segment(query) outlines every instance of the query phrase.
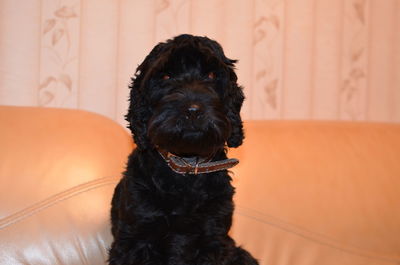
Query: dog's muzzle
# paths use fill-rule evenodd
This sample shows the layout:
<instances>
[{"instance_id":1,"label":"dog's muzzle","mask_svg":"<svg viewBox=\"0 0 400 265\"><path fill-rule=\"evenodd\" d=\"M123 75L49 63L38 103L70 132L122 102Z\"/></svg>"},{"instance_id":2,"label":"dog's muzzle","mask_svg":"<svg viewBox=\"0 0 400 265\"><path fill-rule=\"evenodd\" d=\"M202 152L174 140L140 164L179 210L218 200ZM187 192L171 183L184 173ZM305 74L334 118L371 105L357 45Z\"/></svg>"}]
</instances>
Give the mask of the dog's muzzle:
<instances>
[{"instance_id":1,"label":"dog's muzzle","mask_svg":"<svg viewBox=\"0 0 400 265\"><path fill-rule=\"evenodd\" d=\"M191 157L180 157L170 153L167 151L162 149L158 149L158 151L161 156L165 161L170 168L175 172L181 174L192 174L196 175L198 174L214 172L228 169L233 167L239 163L238 159L232 158L223 160L215 161L210 162L211 158Z\"/></svg>"}]
</instances>

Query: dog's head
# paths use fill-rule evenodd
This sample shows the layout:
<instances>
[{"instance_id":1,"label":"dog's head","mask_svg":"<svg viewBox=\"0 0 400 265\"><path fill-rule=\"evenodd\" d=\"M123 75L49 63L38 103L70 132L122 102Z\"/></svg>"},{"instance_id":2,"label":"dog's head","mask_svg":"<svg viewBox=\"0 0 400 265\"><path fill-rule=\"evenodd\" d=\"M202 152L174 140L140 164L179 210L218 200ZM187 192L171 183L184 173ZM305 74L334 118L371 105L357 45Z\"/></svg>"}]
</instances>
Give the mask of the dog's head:
<instances>
[{"instance_id":1,"label":"dog's head","mask_svg":"<svg viewBox=\"0 0 400 265\"><path fill-rule=\"evenodd\" d=\"M175 154L190 156L209 156L226 145L230 147L236 147L242 144L243 132L240 111L244 98L242 89L237 83L237 77L234 71L234 61L225 56L222 48L217 42L205 37L194 36L186 34L156 45L138 68L135 76L132 80L129 111L126 117L138 148L142 149L159 147Z\"/></svg>"}]
</instances>

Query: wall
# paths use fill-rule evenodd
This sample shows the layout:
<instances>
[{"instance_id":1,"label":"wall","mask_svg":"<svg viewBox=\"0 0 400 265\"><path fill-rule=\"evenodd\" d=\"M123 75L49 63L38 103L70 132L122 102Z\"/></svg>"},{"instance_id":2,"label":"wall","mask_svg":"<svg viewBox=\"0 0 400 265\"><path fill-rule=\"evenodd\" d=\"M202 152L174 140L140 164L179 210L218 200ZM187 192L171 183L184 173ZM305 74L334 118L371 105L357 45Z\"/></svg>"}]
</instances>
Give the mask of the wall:
<instances>
[{"instance_id":1,"label":"wall","mask_svg":"<svg viewBox=\"0 0 400 265\"><path fill-rule=\"evenodd\" d=\"M244 119L309 119L377 121L400 122L400 0L168 0L0 0L0 104L75 108L89 110L105 115L122 123L126 111L129 79L136 67L155 44L180 33L190 33L209 36L222 44L229 57L239 59L238 69L239 81L244 85L247 98L243 110Z\"/></svg>"}]
</instances>

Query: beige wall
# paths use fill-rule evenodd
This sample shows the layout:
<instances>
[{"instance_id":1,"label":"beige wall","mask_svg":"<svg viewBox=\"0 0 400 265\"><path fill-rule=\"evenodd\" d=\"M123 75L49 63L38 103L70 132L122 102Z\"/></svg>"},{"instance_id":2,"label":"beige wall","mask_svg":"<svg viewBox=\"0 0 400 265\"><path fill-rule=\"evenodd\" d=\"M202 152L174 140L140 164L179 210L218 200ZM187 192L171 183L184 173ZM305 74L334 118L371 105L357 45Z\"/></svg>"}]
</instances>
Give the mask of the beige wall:
<instances>
[{"instance_id":1,"label":"beige wall","mask_svg":"<svg viewBox=\"0 0 400 265\"><path fill-rule=\"evenodd\" d=\"M187 32L211 37L222 43L228 56L239 59L238 69L239 79L244 86L247 98L242 115L247 119L311 119L358 120L400 122L400 0L129 0L0 0L0 104L62 107L85 109L105 115L122 123L127 106L128 82L136 67L156 43L177 34Z\"/></svg>"}]
</instances>

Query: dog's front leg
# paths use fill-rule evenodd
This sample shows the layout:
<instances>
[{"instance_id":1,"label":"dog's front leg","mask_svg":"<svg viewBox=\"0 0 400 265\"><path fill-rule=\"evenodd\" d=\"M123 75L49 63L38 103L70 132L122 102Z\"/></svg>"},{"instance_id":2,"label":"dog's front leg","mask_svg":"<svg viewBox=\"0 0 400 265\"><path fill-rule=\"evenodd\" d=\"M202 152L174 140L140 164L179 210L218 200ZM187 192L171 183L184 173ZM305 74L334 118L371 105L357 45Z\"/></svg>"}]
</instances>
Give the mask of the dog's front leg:
<instances>
[{"instance_id":1,"label":"dog's front leg","mask_svg":"<svg viewBox=\"0 0 400 265\"><path fill-rule=\"evenodd\" d=\"M128 187L127 178L125 178L116 186L112 202L111 216L112 226L112 233L114 237L114 240L109 251L109 257L108 261L110 265L164 265L161 255L157 234L153 235L154 227L158 227L161 225L137 221L141 219L138 215L134 215L135 211L133 206L137 206L141 204L133 204L130 199L132 195L129 192L127 188ZM140 231L147 231L149 232L140 233Z\"/></svg>"}]
</instances>

